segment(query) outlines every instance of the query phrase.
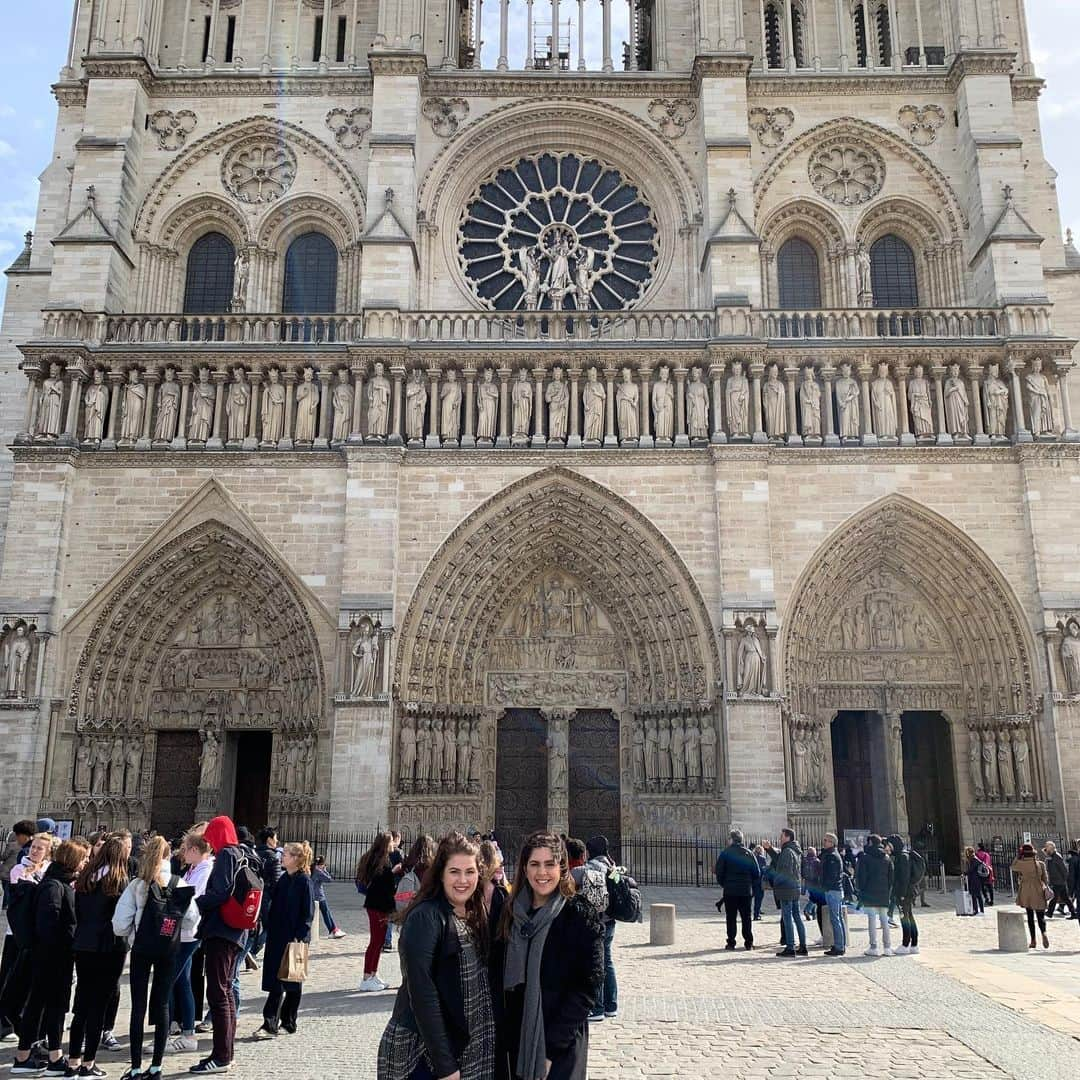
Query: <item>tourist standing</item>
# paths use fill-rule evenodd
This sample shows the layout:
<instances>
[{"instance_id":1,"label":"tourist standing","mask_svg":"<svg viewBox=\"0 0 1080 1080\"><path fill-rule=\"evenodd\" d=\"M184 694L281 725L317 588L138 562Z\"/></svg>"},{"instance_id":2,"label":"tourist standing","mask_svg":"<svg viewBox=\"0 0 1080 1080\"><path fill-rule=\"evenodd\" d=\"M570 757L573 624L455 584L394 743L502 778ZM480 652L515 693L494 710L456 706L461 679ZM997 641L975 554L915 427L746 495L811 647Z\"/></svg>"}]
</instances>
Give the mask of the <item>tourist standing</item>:
<instances>
[{"instance_id":1,"label":"tourist standing","mask_svg":"<svg viewBox=\"0 0 1080 1080\"><path fill-rule=\"evenodd\" d=\"M968 892L971 898L973 916L985 914L985 908L983 888L984 875L986 874L986 866L978 857L973 846L967 845L964 850L964 873Z\"/></svg>"},{"instance_id":2,"label":"tourist standing","mask_svg":"<svg viewBox=\"0 0 1080 1080\"><path fill-rule=\"evenodd\" d=\"M832 934L832 945L823 955L834 957L843 956L846 951L846 932L844 920L844 890L843 885L846 872L843 860L837 848L837 836L832 833L826 833L823 838L822 849L820 857L820 885L827 906Z\"/></svg>"},{"instance_id":3,"label":"tourist standing","mask_svg":"<svg viewBox=\"0 0 1080 1080\"><path fill-rule=\"evenodd\" d=\"M389 855L390 866L399 879L404 872L404 857L401 851L401 834L396 830L391 830L391 845ZM393 922L388 920L383 947L383 952L391 952L393 948L392 942L393 932Z\"/></svg>"},{"instance_id":4,"label":"tourist standing","mask_svg":"<svg viewBox=\"0 0 1080 1080\"><path fill-rule=\"evenodd\" d=\"M991 855L982 842L977 845L975 856L987 867L987 874L982 877L982 883L984 907L994 906L994 896L995 878Z\"/></svg>"},{"instance_id":5,"label":"tourist standing","mask_svg":"<svg viewBox=\"0 0 1080 1080\"><path fill-rule=\"evenodd\" d=\"M886 840L886 851L893 861L893 880L891 896L892 907L899 909L903 943L893 951L896 955L919 954L919 938L918 927L913 913L914 909L917 873L916 867L922 865L920 856L907 847L899 834L892 834Z\"/></svg>"},{"instance_id":6,"label":"tourist standing","mask_svg":"<svg viewBox=\"0 0 1080 1080\"><path fill-rule=\"evenodd\" d=\"M266 925L266 937L262 975L262 987L268 994L263 1011L263 1022L255 1035L262 1037L276 1036L280 1028L290 1034L296 1033L298 1012L302 991L302 980L284 980L279 978L283 960L290 943L310 943L312 924L315 917L314 889L310 874L313 853L307 843L290 843L285 845L281 858L283 874L276 884L274 900Z\"/></svg>"},{"instance_id":7,"label":"tourist standing","mask_svg":"<svg viewBox=\"0 0 1080 1080\"><path fill-rule=\"evenodd\" d=\"M1012 872L1020 877L1017 892L1016 904L1026 911L1029 934L1029 948L1036 949L1036 920L1040 931L1043 948L1049 948L1049 941L1046 931L1045 919L1046 899L1045 890L1048 883L1048 876L1045 864L1037 856L1033 845L1025 843L1011 866Z\"/></svg>"},{"instance_id":8,"label":"tourist standing","mask_svg":"<svg viewBox=\"0 0 1080 1080\"><path fill-rule=\"evenodd\" d=\"M27 820L22 820L15 823L0 853L0 889L2 893L2 910L7 910L10 887L10 872L18 863L23 854L23 850L30 843L35 831L35 822Z\"/></svg>"},{"instance_id":9,"label":"tourist standing","mask_svg":"<svg viewBox=\"0 0 1080 1080\"><path fill-rule=\"evenodd\" d=\"M604 930L604 975L602 983L598 988L595 1002L589 1020L616 1019L618 1013L618 986L616 973L612 958L612 946L616 923L614 917L605 912L600 915ZM586 840L586 853L588 858L583 869L592 869L602 877L606 892L608 875L615 865L609 854L609 842L605 835L596 835Z\"/></svg>"},{"instance_id":10,"label":"tourist standing","mask_svg":"<svg viewBox=\"0 0 1080 1080\"><path fill-rule=\"evenodd\" d=\"M390 987L378 977L378 966L391 914L396 910L395 897L398 878L391 864L392 835L388 832L379 833L370 849L361 859L356 872L356 887L365 894L364 906L368 916L370 938L365 954L363 979L358 988L363 992L379 992Z\"/></svg>"},{"instance_id":11,"label":"tourist standing","mask_svg":"<svg viewBox=\"0 0 1080 1080\"><path fill-rule=\"evenodd\" d=\"M762 845L756 845L752 852L758 865L759 872L753 887L753 921L760 921L765 889L765 878L767 867L767 861Z\"/></svg>"},{"instance_id":12,"label":"tourist standing","mask_svg":"<svg viewBox=\"0 0 1080 1080\"><path fill-rule=\"evenodd\" d=\"M1070 895L1069 884L1069 870L1065 860L1052 841L1047 841L1043 849L1049 884L1054 896L1049 902L1046 917L1052 918L1057 908L1068 909L1070 918L1076 918L1076 912Z\"/></svg>"},{"instance_id":13,"label":"tourist standing","mask_svg":"<svg viewBox=\"0 0 1080 1080\"><path fill-rule=\"evenodd\" d=\"M806 920L817 918L820 926L819 909L823 901L821 897L820 882L820 860L816 847L810 846L803 855L801 869L804 893L808 898L803 910L803 915Z\"/></svg>"},{"instance_id":14,"label":"tourist standing","mask_svg":"<svg viewBox=\"0 0 1080 1080\"><path fill-rule=\"evenodd\" d=\"M395 895L395 907L397 912L403 912L408 908L419 891L425 875L436 857L436 846L434 840L426 834L421 834L414 841L403 864L403 872L396 884Z\"/></svg>"},{"instance_id":15,"label":"tourist standing","mask_svg":"<svg viewBox=\"0 0 1080 1080\"><path fill-rule=\"evenodd\" d=\"M793 830L786 828L781 831L779 851L766 841L765 848L771 862L774 895L780 904L784 948L775 955L783 957L808 955L806 944L806 933L800 909L802 852ZM796 933L800 941L797 949L794 945Z\"/></svg>"},{"instance_id":16,"label":"tourist standing","mask_svg":"<svg viewBox=\"0 0 1080 1080\"><path fill-rule=\"evenodd\" d=\"M396 996L393 1012L379 1045L377 1080L425 1080L429 1078L455 1078L459 1080L491 1080L495 1074L496 1037L487 965L489 943L488 920L481 889L482 870L478 846L457 832L443 838L420 888L401 919L399 952L402 969L402 984Z\"/></svg>"},{"instance_id":17,"label":"tourist standing","mask_svg":"<svg viewBox=\"0 0 1080 1080\"><path fill-rule=\"evenodd\" d=\"M489 925L497 925L509 895L509 888L505 877L502 853L496 844L489 840L483 840L479 845L481 868L483 901L489 916Z\"/></svg>"},{"instance_id":18,"label":"tourist standing","mask_svg":"<svg viewBox=\"0 0 1080 1080\"><path fill-rule=\"evenodd\" d=\"M737 922L741 920L743 943L746 950L753 950L753 937L751 907L754 896L760 885L761 869L753 853L745 846L743 834L738 830L732 830L729 835L729 844L718 856L715 871L717 882L722 889L725 908L727 937L726 950L736 950Z\"/></svg>"},{"instance_id":19,"label":"tourist standing","mask_svg":"<svg viewBox=\"0 0 1080 1080\"><path fill-rule=\"evenodd\" d=\"M1069 890L1075 904L1080 910L1080 839L1074 839L1068 858L1069 874Z\"/></svg>"},{"instance_id":20,"label":"tourist standing","mask_svg":"<svg viewBox=\"0 0 1080 1080\"><path fill-rule=\"evenodd\" d=\"M325 885L334 879L327 868L324 856L318 856L311 870L311 877L315 899L330 938L337 939L343 938L347 935L338 926L331 910L325 894Z\"/></svg>"},{"instance_id":21,"label":"tourist standing","mask_svg":"<svg viewBox=\"0 0 1080 1080\"><path fill-rule=\"evenodd\" d=\"M871 834L857 864L856 875L856 885L861 905L868 918L869 947L864 954L870 956L894 956L891 944L888 911L892 896L894 869L892 860L882 846L882 838L876 834ZM882 933L882 944L879 946L877 933L879 925Z\"/></svg>"},{"instance_id":22,"label":"tourist standing","mask_svg":"<svg viewBox=\"0 0 1080 1080\"><path fill-rule=\"evenodd\" d=\"M192 977L193 966L196 955L200 955L202 945L196 933L191 927L182 927L173 989L174 1015L180 1029L179 1033L169 1040L168 1048L175 1052L187 1052L199 1049L195 1024L200 1020ZM205 892L213 866L214 860L209 843L200 829L193 829L183 836L180 846L180 860L185 869L183 876L184 884L193 887L196 900ZM202 993L200 989L198 1008L202 1008Z\"/></svg>"}]
</instances>

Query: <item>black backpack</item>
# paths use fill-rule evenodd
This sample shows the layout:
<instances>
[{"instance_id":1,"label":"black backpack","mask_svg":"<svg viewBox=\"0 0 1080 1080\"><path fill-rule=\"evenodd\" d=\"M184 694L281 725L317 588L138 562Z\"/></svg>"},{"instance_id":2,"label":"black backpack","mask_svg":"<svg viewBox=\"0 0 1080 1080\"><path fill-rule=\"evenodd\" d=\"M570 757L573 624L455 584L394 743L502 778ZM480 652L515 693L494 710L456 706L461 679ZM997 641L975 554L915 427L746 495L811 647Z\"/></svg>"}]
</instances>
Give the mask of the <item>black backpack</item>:
<instances>
[{"instance_id":1,"label":"black backpack","mask_svg":"<svg viewBox=\"0 0 1080 1080\"><path fill-rule=\"evenodd\" d=\"M910 883L912 888L916 888L926 875L927 869L927 865L924 857L920 852L913 848L909 849L910 865Z\"/></svg>"},{"instance_id":2,"label":"black backpack","mask_svg":"<svg viewBox=\"0 0 1080 1080\"><path fill-rule=\"evenodd\" d=\"M173 875L165 888L155 881L148 889L143 913L137 928L132 946L132 952L149 960L161 960L175 953L179 949L182 920L189 907L195 892L194 886L179 886L179 878Z\"/></svg>"},{"instance_id":3,"label":"black backpack","mask_svg":"<svg viewBox=\"0 0 1080 1080\"><path fill-rule=\"evenodd\" d=\"M35 900L40 883L32 879L22 878L11 887L7 911L7 920L16 945L20 949L30 949L34 944L35 911L36 907Z\"/></svg>"},{"instance_id":4,"label":"black backpack","mask_svg":"<svg viewBox=\"0 0 1080 1080\"><path fill-rule=\"evenodd\" d=\"M612 866L607 873L608 904L607 915L616 921L629 922L640 922L642 918L642 904L641 895L636 883L629 875L625 867Z\"/></svg>"}]
</instances>

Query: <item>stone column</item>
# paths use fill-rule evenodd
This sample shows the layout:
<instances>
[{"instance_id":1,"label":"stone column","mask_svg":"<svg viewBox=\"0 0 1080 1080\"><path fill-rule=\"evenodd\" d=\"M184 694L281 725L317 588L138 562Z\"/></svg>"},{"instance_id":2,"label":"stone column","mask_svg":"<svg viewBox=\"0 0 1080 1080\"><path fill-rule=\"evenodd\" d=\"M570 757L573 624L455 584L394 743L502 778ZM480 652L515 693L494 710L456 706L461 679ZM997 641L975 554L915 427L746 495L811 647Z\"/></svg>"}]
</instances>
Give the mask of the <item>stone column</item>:
<instances>
[{"instance_id":1,"label":"stone column","mask_svg":"<svg viewBox=\"0 0 1080 1080\"><path fill-rule=\"evenodd\" d=\"M135 448L140 450L151 449L151 439L154 403L156 387L161 377L159 371L149 370L144 373L143 379L146 389L146 396L144 405L143 424L141 435L136 439Z\"/></svg>"},{"instance_id":2,"label":"stone column","mask_svg":"<svg viewBox=\"0 0 1080 1080\"><path fill-rule=\"evenodd\" d=\"M712 421L711 426L710 443L717 444L723 444L727 442L727 436L723 429L722 417L723 381L724 366L721 362L709 365L709 373L711 385Z\"/></svg>"},{"instance_id":3,"label":"stone column","mask_svg":"<svg viewBox=\"0 0 1080 1080\"><path fill-rule=\"evenodd\" d=\"M1074 429L1067 384L1067 378L1072 365L1061 361L1057 361L1058 385L1063 423L1063 440L1069 442L1080 441L1080 432Z\"/></svg>"},{"instance_id":4,"label":"stone column","mask_svg":"<svg viewBox=\"0 0 1080 1080\"><path fill-rule=\"evenodd\" d=\"M464 402L464 420L460 447L468 447L473 448L477 445L474 430L474 411L476 370L473 362L467 362L463 371L465 381Z\"/></svg>"},{"instance_id":5,"label":"stone column","mask_svg":"<svg viewBox=\"0 0 1080 1080\"><path fill-rule=\"evenodd\" d=\"M499 401L498 436L495 443L496 447L509 447L511 443L510 428L509 381L513 371L508 367L500 367L497 371L499 379Z\"/></svg>"},{"instance_id":6,"label":"stone column","mask_svg":"<svg viewBox=\"0 0 1080 1080\"><path fill-rule=\"evenodd\" d=\"M178 377L181 387L181 394L176 438L175 436L172 445L173 449L184 449L186 445L186 430L190 392L190 388L193 380L193 374L189 371L180 371Z\"/></svg>"},{"instance_id":7,"label":"stone column","mask_svg":"<svg viewBox=\"0 0 1080 1080\"><path fill-rule=\"evenodd\" d=\"M639 407L640 419L639 423L640 433L638 443L639 447L650 448L654 446L654 439L651 433L651 387L652 369L650 364L642 364L638 369L640 384L639 395L640 393Z\"/></svg>"},{"instance_id":8,"label":"stone column","mask_svg":"<svg viewBox=\"0 0 1080 1080\"><path fill-rule=\"evenodd\" d=\"M788 445L803 445L803 440L798 433L797 414L797 376L800 368L794 364L786 364L783 369L786 385L786 405L788 424L788 432L787 441Z\"/></svg>"},{"instance_id":9,"label":"stone column","mask_svg":"<svg viewBox=\"0 0 1080 1080\"><path fill-rule=\"evenodd\" d=\"M283 435L278 444L278 448L288 450L293 449L293 422L294 412L293 408L297 375L296 370L287 370L283 378L286 390L284 413Z\"/></svg>"},{"instance_id":10,"label":"stone column","mask_svg":"<svg viewBox=\"0 0 1080 1080\"><path fill-rule=\"evenodd\" d=\"M975 362L970 362L967 373L969 381L970 403L973 410L974 424L974 432L973 441L974 445L989 445L989 437L985 434L981 393L981 377L983 373L983 368Z\"/></svg>"},{"instance_id":11,"label":"stone column","mask_svg":"<svg viewBox=\"0 0 1080 1080\"><path fill-rule=\"evenodd\" d=\"M769 441L766 433L763 429L762 418L761 377L764 370L763 361L755 360L750 362L749 367L751 378L751 414L752 442L758 444L765 444Z\"/></svg>"},{"instance_id":12,"label":"stone column","mask_svg":"<svg viewBox=\"0 0 1080 1080\"><path fill-rule=\"evenodd\" d=\"M110 385L110 403L107 428L100 449L107 450L116 449L117 430L121 408L121 393L125 381L124 372L111 370L108 373L108 381ZM221 394L221 388L219 384L218 391L218 400L220 406ZM220 449L220 439L218 445Z\"/></svg>"},{"instance_id":13,"label":"stone column","mask_svg":"<svg viewBox=\"0 0 1080 1080\"><path fill-rule=\"evenodd\" d=\"M213 418L210 433L206 443L206 449L223 449L224 443L221 432L224 419L224 392L228 374L223 368L217 368L211 374L211 378L215 386L215 402Z\"/></svg>"},{"instance_id":14,"label":"stone column","mask_svg":"<svg viewBox=\"0 0 1080 1080\"><path fill-rule=\"evenodd\" d=\"M581 448L580 420L579 416L580 410L580 393L579 380L580 372L575 366L569 369L570 392L567 448Z\"/></svg>"},{"instance_id":15,"label":"stone column","mask_svg":"<svg viewBox=\"0 0 1080 1080\"><path fill-rule=\"evenodd\" d=\"M606 367L603 372L606 384L606 433L603 443L604 447L615 447L619 445L616 433L615 385L616 369L612 367Z\"/></svg>"},{"instance_id":16,"label":"stone column","mask_svg":"<svg viewBox=\"0 0 1080 1080\"><path fill-rule=\"evenodd\" d=\"M873 418L870 393L872 367L869 360L863 359L856 366L860 387L862 445L877 446L879 441L878 437L873 428Z\"/></svg>"},{"instance_id":17,"label":"stone column","mask_svg":"<svg viewBox=\"0 0 1080 1080\"><path fill-rule=\"evenodd\" d=\"M821 398L823 441L824 446L840 446L840 440L834 430L834 387L835 369L826 364L822 366L820 373L824 388L824 392Z\"/></svg>"},{"instance_id":18,"label":"stone column","mask_svg":"<svg viewBox=\"0 0 1080 1080\"><path fill-rule=\"evenodd\" d=\"M439 388L440 372L438 367L433 367L428 370L429 386L429 431L425 440L425 447L438 449L441 445L440 434L440 411Z\"/></svg>"},{"instance_id":19,"label":"stone column","mask_svg":"<svg viewBox=\"0 0 1080 1080\"><path fill-rule=\"evenodd\" d=\"M675 420L674 443L675 447L689 447L690 441L687 433L686 412L686 389L687 371L685 367L680 366L674 369L675 381Z\"/></svg>"},{"instance_id":20,"label":"stone column","mask_svg":"<svg viewBox=\"0 0 1080 1080\"><path fill-rule=\"evenodd\" d=\"M392 397L392 419L391 430L387 441L389 445L403 446L403 389L405 374L405 369L402 364L397 363L391 366L391 373L393 382ZM359 433L359 418L357 413L354 417L354 426ZM362 377L358 372L358 378Z\"/></svg>"},{"instance_id":21,"label":"stone column","mask_svg":"<svg viewBox=\"0 0 1080 1080\"><path fill-rule=\"evenodd\" d=\"M313 443L313 448L328 448L330 429L331 381L333 377L333 371L322 367L317 373L317 379L320 385L319 425L317 436Z\"/></svg>"},{"instance_id":22,"label":"stone column","mask_svg":"<svg viewBox=\"0 0 1080 1080\"><path fill-rule=\"evenodd\" d=\"M539 365L532 370L534 385L533 431L531 445L535 448L542 448L546 446L547 442L545 435L544 412L545 403L544 398L544 382L545 368Z\"/></svg>"},{"instance_id":23,"label":"stone column","mask_svg":"<svg viewBox=\"0 0 1080 1080\"><path fill-rule=\"evenodd\" d=\"M242 447L246 450L257 450L259 439L259 433L258 429L260 414L260 390L262 378L262 372L257 369L253 369L249 376L250 387L249 414L247 429L247 436Z\"/></svg>"},{"instance_id":24,"label":"stone column","mask_svg":"<svg viewBox=\"0 0 1080 1080\"><path fill-rule=\"evenodd\" d=\"M891 710L884 714L884 731L886 742L886 752L888 783L888 796L886 801L891 813L889 824L890 829L903 836L908 834L908 820L904 782L902 744L902 716L899 711Z\"/></svg>"},{"instance_id":25,"label":"stone column","mask_svg":"<svg viewBox=\"0 0 1080 1080\"><path fill-rule=\"evenodd\" d=\"M935 364L931 367L931 373L934 381L937 424L937 433L936 444L941 445L953 445L953 439L947 428L944 403L943 378L946 370L943 365Z\"/></svg>"},{"instance_id":26,"label":"stone column","mask_svg":"<svg viewBox=\"0 0 1080 1080\"><path fill-rule=\"evenodd\" d=\"M364 398L364 381L366 365L360 364L352 370L353 384L353 406L351 422L347 443L351 445L359 445L363 444L362 423L362 409ZM400 380L394 384L400 389Z\"/></svg>"},{"instance_id":27,"label":"stone column","mask_svg":"<svg viewBox=\"0 0 1080 1080\"><path fill-rule=\"evenodd\" d=\"M1020 373L1023 369L1023 362L1016 359L1010 359L1007 363L1007 369L1009 373L1012 397L1014 428L1014 441L1018 443L1033 442L1033 437L1030 431L1025 427L1025 418L1020 380Z\"/></svg>"},{"instance_id":28,"label":"stone column","mask_svg":"<svg viewBox=\"0 0 1080 1080\"><path fill-rule=\"evenodd\" d=\"M64 433L58 441L64 445L77 445L78 435L78 428L84 383L86 379L85 372L79 368L73 368L68 371L69 379L69 395Z\"/></svg>"},{"instance_id":29,"label":"stone column","mask_svg":"<svg viewBox=\"0 0 1080 1080\"><path fill-rule=\"evenodd\" d=\"M549 830L556 832L568 831L568 751L570 726L574 710L560 708L541 709L541 714L547 722L548 773L547 822Z\"/></svg>"},{"instance_id":30,"label":"stone column","mask_svg":"<svg viewBox=\"0 0 1080 1080\"><path fill-rule=\"evenodd\" d=\"M27 404L24 420L24 430L20 435L27 439L32 439L36 433L38 399L41 374L35 373L28 373Z\"/></svg>"},{"instance_id":31,"label":"stone column","mask_svg":"<svg viewBox=\"0 0 1080 1080\"><path fill-rule=\"evenodd\" d=\"M909 369L904 362L898 361L895 366L897 389L897 408L900 445L905 446L915 445L914 435L910 430L910 423L908 409L907 384L907 377Z\"/></svg>"}]
</instances>

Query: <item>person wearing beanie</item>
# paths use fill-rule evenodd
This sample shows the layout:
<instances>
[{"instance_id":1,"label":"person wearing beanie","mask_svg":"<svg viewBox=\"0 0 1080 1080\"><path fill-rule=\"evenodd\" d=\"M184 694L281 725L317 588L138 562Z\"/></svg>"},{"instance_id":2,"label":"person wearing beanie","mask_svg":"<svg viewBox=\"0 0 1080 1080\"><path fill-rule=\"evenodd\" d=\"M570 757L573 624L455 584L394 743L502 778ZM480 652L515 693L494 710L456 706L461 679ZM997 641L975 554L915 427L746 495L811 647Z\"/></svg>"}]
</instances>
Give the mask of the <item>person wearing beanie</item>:
<instances>
[{"instance_id":1,"label":"person wearing beanie","mask_svg":"<svg viewBox=\"0 0 1080 1080\"><path fill-rule=\"evenodd\" d=\"M604 930L604 978L597 990L596 1001L588 1019L593 1022L616 1018L618 1014L618 987L616 974L612 958L612 946L615 929L615 920L607 915L602 915ZM587 839L585 843L587 859L585 867L597 870L607 882L608 871L615 865L609 854L609 842L605 835L597 835Z\"/></svg>"},{"instance_id":2,"label":"person wearing beanie","mask_svg":"<svg viewBox=\"0 0 1080 1080\"><path fill-rule=\"evenodd\" d=\"M899 908L902 933L902 944L894 950L895 955L917 954L919 950L918 939L918 929L913 913L913 908L915 893L910 852L906 848L902 837L898 834L892 834L886 838L886 850L893 860L893 870L892 903Z\"/></svg>"},{"instance_id":3,"label":"person wearing beanie","mask_svg":"<svg viewBox=\"0 0 1080 1080\"><path fill-rule=\"evenodd\" d=\"M56 823L54 819L48 817L44 817L37 820L36 825L36 832L43 833L55 834L56 830Z\"/></svg>"},{"instance_id":4,"label":"person wearing beanie","mask_svg":"<svg viewBox=\"0 0 1080 1080\"><path fill-rule=\"evenodd\" d=\"M871 834L856 868L856 886L861 904L867 915L870 946L864 954L870 956L893 956L894 952L891 945L888 917L888 910L892 895L894 872L893 862L883 847L882 838L876 834ZM880 924L883 937L883 945L878 944L877 928Z\"/></svg>"}]
</instances>

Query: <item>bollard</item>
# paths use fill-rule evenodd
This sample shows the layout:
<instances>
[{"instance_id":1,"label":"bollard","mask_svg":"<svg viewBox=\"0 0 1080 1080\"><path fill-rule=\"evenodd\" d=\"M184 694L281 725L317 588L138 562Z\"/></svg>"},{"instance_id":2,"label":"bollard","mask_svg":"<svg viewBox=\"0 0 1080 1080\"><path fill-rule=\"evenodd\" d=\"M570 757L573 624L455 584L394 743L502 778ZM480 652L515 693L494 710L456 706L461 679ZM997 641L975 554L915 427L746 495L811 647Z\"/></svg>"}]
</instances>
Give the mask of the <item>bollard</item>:
<instances>
[{"instance_id":1,"label":"bollard","mask_svg":"<svg viewBox=\"0 0 1080 1080\"><path fill-rule=\"evenodd\" d=\"M1009 952L1027 952L1029 948L1029 941L1025 915L1023 911L998 908L997 915L998 947L1000 951Z\"/></svg>"},{"instance_id":2,"label":"bollard","mask_svg":"<svg viewBox=\"0 0 1080 1080\"><path fill-rule=\"evenodd\" d=\"M671 904L651 904L650 909L650 945L673 945L675 941L675 906Z\"/></svg>"}]
</instances>

